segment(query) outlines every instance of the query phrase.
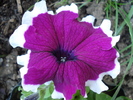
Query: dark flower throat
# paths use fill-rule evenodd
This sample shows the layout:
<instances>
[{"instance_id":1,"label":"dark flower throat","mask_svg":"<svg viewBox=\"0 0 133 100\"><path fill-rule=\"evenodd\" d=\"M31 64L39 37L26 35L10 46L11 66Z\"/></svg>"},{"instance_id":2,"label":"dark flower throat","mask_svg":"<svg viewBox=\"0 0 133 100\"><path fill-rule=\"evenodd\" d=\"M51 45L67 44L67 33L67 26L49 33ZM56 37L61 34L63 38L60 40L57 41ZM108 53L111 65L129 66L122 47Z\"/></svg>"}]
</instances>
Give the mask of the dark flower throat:
<instances>
[{"instance_id":1,"label":"dark flower throat","mask_svg":"<svg viewBox=\"0 0 133 100\"><path fill-rule=\"evenodd\" d=\"M60 49L57 50L55 50L51 53L57 58L57 61L61 63L64 62L74 60L76 60L76 55L75 57L73 52L70 52Z\"/></svg>"}]
</instances>

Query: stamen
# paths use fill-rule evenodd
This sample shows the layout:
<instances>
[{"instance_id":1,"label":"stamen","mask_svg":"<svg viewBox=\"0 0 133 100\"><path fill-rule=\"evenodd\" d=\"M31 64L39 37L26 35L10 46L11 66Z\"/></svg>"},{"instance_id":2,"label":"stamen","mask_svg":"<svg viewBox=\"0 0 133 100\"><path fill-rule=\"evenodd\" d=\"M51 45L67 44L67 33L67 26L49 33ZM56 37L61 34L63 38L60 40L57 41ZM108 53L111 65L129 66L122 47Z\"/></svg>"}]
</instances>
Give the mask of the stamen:
<instances>
[{"instance_id":1,"label":"stamen","mask_svg":"<svg viewBox=\"0 0 133 100\"><path fill-rule=\"evenodd\" d=\"M64 62L66 61L66 57L61 57L61 60L59 61Z\"/></svg>"}]
</instances>

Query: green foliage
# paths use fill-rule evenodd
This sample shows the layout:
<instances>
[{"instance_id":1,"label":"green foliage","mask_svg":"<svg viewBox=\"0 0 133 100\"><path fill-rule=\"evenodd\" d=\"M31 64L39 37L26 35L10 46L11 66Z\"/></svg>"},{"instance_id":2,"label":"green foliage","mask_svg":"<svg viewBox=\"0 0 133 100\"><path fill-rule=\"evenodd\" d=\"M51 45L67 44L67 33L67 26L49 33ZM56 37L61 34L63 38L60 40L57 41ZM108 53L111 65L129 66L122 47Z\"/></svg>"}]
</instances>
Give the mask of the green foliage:
<instances>
[{"instance_id":1,"label":"green foliage","mask_svg":"<svg viewBox=\"0 0 133 100\"><path fill-rule=\"evenodd\" d=\"M56 3L56 5L60 5L60 6L68 4L69 0L61 0L60 2Z\"/></svg>"},{"instance_id":2,"label":"green foliage","mask_svg":"<svg viewBox=\"0 0 133 100\"><path fill-rule=\"evenodd\" d=\"M87 0L81 4L78 8L79 9L80 9L88 3L92 1L93 0Z\"/></svg>"},{"instance_id":3,"label":"green foliage","mask_svg":"<svg viewBox=\"0 0 133 100\"><path fill-rule=\"evenodd\" d=\"M52 99L51 96L52 93L54 89L53 83L52 82L48 85L43 84L38 87L37 95L38 94L39 94L39 98L37 100L62 100L60 99ZM18 90L23 92L21 92L22 95L20 99L22 100L26 100L24 99L27 98L29 96L33 95L34 93L30 91L25 91L20 87L19 86Z\"/></svg>"},{"instance_id":4,"label":"green foliage","mask_svg":"<svg viewBox=\"0 0 133 100\"><path fill-rule=\"evenodd\" d=\"M133 2L133 0L130 1L126 3L121 3L116 0L107 0L107 2L104 10L106 11L106 16L107 18L111 18L113 13L111 12L115 11L115 26L114 24L115 31L114 36L121 35L122 31L126 29L123 28L128 27L129 31L128 29L129 32L131 44L130 44L126 47L121 50L117 49L121 56L121 54L124 54L122 53L128 50L128 52L122 57L120 58L124 58L128 56L129 58L129 59L122 63L120 64L123 65L127 64L127 67L123 76L122 80L120 82L116 91L111 99L111 100L115 100L115 98L116 98L119 91L124 81L125 76L127 75L128 71L131 67L133 62L133 31L132 26L130 21L132 16L133 16L133 7L132 5L129 11L130 12L127 12L121 8L121 5L125 5L130 4ZM126 99L122 99L122 97L119 98L121 99L117 99L120 100L124 100ZM123 18L123 22L122 19L120 19L120 17Z\"/></svg>"},{"instance_id":5,"label":"green foliage","mask_svg":"<svg viewBox=\"0 0 133 100\"><path fill-rule=\"evenodd\" d=\"M21 94L21 100L23 100L30 95L34 93L30 91L24 91L21 86L20 88L19 86L18 91L21 91L22 96Z\"/></svg>"},{"instance_id":6,"label":"green foliage","mask_svg":"<svg viewBox=\"0 0 133 100\"><path fill-rule=\"evenodd\" d=\"M48 99L51 95L54 89L53 84L52 82L51 84L47 86L43 84L44 85L39 86L38 90L39 96L38 100L43 100Z\"/></svg>"},{"instance_id":7,"label":"green foliage","mask_svg":"<svg viewBox=\"0 0 133 100\"><path fill-rule=\"evenodd\" d=\"M72 99L70 100L111 100L111 97L108 95L104 93L98 94L97 94L89 89L89 87L86 87L87 98L85 98L80 94L80 90L76 90L78 91L74 94ZM52 83L48 85L44 85L44 84L39 86L37 94L38 93L39 94L39 98L36 100L65 100L63 98L61 99L55 99L51 98L51 94L52 94L54 88L53 83ZM20 93L22 93L21 100L25 100L25 98L27 98L29 96L33 95L33 92L29 91L28 92L23 90L20 86L18 89L18 90L23 92ZM121 97L117 97L116 99L113 100L130 100L130 99L124 96L119 96Z\"/></svg>"},{"instance_id":8,"label":"green foliage","mask_svg":"<svg viewBox=\"0 0 133 100\"><path fill-rule=\"evenodd\" d=\"M130 59L126 61L127 67L124 75L123 76L123 77L120 83L119 84L118 88L115 93L111 100L115 100L116 97L124 81L124 79L128 71L131 67L133 62L133 31L132 26L130 22L131 17L133 14L133 6L132 6L128 14L122 9L120 7L118 11L121 16L122 16L123 20L124 20L122 24L124 25L124 24L129 28L129 32L131 40L131 46L129 46L131 50L130 49L130 54L128 51L129 55L127 54L130 58ZM123 51L127 50L127 48L129 47L126 47L122 50L121 51ZM122 27L121 31L123 29ZM119 52L121 53L123 52Z\"/></svg>"},{"instance_id":9,"label":"green foliage","mask_svg":"<svg viewBox=\"0 0 133 100\"><path fill-rule=\"evenodd\" d=\"M95 100L96 98L96 94L92 91L90 90L87 95L87 99L90 100Z\"/></svg>"},{"instance_id":10,"label":"green foliage","mask_svg":"<svg viewBox=\"0 0 133 100\"><path fill-rule=\"evenodd\" d=\"M116 98L116 100L132 100L124 96L119 96L121 97Z\"/></svg>"},{"instance_id":11,"label":"green foliage","mask_svg":"<svg viewBox=\"0 0 133 100\"><path fill-rule=\"evenodd\" d=\"M0 55L0 58L6 57L8 55Z\"/></svg>"},{"instance_id":12,"label":"green foliage","mask_svg":"<svg viewBox=\"0 0 133 100\"><path fill-rule=\"evenodd\" d=\"M111 97L108 95L104 93L100 93L102 94L96 94L96 100L111 100Z\"/></svg>"},{"instance_id":13,"label":"green foliage","mask_svg":"<svg viewBox=\"0 0 133 100\"><path fill-rule=\"evenodd\" d=\"M73 99L71 100L88 100L86 99L81 95L79 90L77 90L77 92L73 95Z\"/></svg>"}]
</instances>

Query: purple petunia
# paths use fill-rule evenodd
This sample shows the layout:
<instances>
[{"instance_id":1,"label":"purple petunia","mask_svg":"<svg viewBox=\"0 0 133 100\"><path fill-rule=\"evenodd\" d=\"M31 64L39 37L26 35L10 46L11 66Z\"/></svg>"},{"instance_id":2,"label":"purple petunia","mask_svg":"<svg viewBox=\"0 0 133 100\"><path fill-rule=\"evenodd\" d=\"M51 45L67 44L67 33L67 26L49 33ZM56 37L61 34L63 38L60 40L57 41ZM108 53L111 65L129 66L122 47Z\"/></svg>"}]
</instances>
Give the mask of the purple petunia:
<instances>
[{"instance_id":1,"label":"purple petunia","mask_svg":"<svg viewBox=\"0 0 133 100\"><path fill-rule=\"evenodd\" d=\"M101 93L103 91L109 89L102 81L103 75L111 75L113 79L118 75L120 71L120 67L119 63L117 59L119 56L118 52L112 47L119 41L119 36L112 37L112 33L113 33L110 29L111 25L110 20L106 19L103 20L102 24L98 27L92 26L95 19L93 16L89 15L85 17L80 21L77 20L78 16L78 9L76 5L72 3L70 6L63 6L58 9L55 14L51 11L47 11L46 2L43 0L36 3L32 11L26 11L23 16L22 20L22 24L16 29L10 38L9 42L14 48L18 46L24 48L28 49L28 53L26 55L18 56L17 60L18 64L25 66L20 69L22 79L22 83L23 89L32 91L36 92L39 85L43 84L47 82L53 81L55 89L52 95L53 98L64 98L68 100L72 99L72 95L76 93L78 89L84 97L86 95L85 86L89 86L91 90L97 93Z\"/></svg>"}]
</instances>

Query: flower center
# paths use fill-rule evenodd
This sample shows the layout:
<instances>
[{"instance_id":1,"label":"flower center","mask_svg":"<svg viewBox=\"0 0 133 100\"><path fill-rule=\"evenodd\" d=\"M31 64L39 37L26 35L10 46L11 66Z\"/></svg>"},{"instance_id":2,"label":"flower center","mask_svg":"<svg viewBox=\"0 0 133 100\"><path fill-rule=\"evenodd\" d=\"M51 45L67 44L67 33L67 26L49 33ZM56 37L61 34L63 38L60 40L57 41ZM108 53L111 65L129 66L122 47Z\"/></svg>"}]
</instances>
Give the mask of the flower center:
<instances>
[{"instance_id":1,"label":"flower center","mask_svg":"<svg viewBox=\"0 0 133 100\"><path fill-rule=\"evenodd\" d=\"M57 50L55 50L51 53L57 58L57 61L61 63L62 62L64 62L72 60L76 60L76 55L75 57L73 52L69 52L61 49Z\"/></svg>"}]
</instances>

